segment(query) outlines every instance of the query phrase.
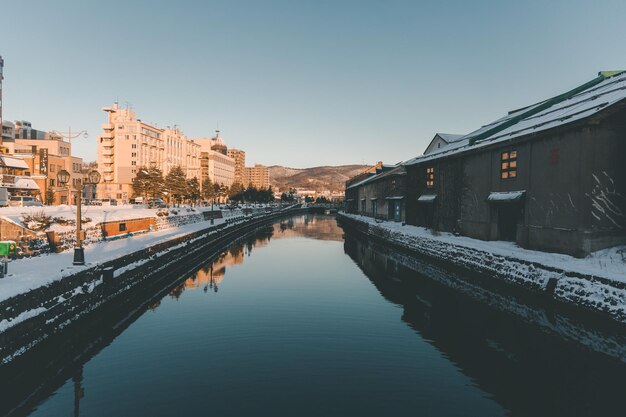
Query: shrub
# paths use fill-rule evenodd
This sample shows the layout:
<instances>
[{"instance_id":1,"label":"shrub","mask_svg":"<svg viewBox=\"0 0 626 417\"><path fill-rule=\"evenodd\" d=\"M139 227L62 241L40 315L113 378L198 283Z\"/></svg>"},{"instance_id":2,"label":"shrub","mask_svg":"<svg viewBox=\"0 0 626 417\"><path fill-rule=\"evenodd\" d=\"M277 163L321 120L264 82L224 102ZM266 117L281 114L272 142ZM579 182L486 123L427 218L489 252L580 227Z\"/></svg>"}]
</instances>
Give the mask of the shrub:
<instances>
[{"instance_id":1,"label":"shrub","mask_svg":"<svg viewBox=\"0 0 626 417\"><path fill-rule=\"evenodd\" d=\"M31 214L23 213L22 216L22 222L25 227L31 230L37 231L41 231L45 230L49 228L52 222L51 216L46 215L44 210L39 211Z\"/></svg>"},{"instance_id":2,"label":"shrub","mask_svg":"<svg viewBox=\"0 0 626 417\"><path fill-rule=\"evenodd\" d=\"M56 223L63 226L74 226L75 224L75 220L62 217L55 217L53 218L52 219L52 223Z\"/></svg>"}]
</instances>

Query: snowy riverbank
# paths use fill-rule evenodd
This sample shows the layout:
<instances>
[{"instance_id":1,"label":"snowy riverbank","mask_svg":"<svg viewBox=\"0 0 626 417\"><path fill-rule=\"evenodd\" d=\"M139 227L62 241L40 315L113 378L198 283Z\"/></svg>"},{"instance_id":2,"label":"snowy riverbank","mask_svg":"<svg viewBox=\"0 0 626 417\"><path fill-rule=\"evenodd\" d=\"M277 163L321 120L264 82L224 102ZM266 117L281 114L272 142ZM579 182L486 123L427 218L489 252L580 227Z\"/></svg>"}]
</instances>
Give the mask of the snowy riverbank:
<instances>
[{"instance_id":1,"label":"snowy riverbank","mask_svg":"<svg viewBox=\"0 0 626 417\"><path fill-rule=\"evenodd\" d=\"M363 232L428 257L534 290L548 293L555 299L605 313L626 324L626 247L622 246L596 252L584 259L579 259L566 255L527 250L509 242L485 241L444 233L434 232L429 229L392 222L379 223L370 217L341 213L339 218Z\"/></svg>"},{"instance_id":2,"label":"snowy riverbank","mask_svg":"<svg viewBox=\"0 0 626 417\"><path fill-rule=\"evenodd\" d=\"M207 220L174 228L131 237L121 240L101 242L90 245L85 252L87 264L83 266L72 266L72 252L68 252L18 260L10 263L10 276L0 280L0 366L18 356L92 312L107 305L115 309L134 309L134 305L127 303L128 297L136 297L134 302L144 305L149 299L149 295L165 290L170 283L194 270L211 256L244 234L278 218L296 213L298 209L289 208L270 212L215 220L213 225Z\"/></svg>"}]
</instances>

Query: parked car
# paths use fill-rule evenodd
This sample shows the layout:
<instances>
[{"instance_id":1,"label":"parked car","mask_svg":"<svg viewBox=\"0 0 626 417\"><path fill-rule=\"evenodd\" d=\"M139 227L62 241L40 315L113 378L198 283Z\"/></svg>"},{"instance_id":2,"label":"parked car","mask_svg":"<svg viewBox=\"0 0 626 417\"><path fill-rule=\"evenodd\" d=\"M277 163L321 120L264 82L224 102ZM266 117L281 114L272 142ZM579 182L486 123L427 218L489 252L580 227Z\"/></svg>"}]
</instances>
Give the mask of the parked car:
<instances>
[{"instance_id":1,"label":"parked car","mask_svg":"<svg viewBox=\"0 0 626 417\"><path fill-rule=\"evenodd\" d=\"M151 198L147 200L147 204L148 208L165 208L167 207L165 202L160 198Z\"/></svg>"},{"instance_id":2,"label":"parked car","mask_svg":"<svg viewBox=\"0 0 626 417\"><path fill-rule=\"evenodd\" d=\"M0 187L0 207L5 207L9 206L10 202L10 195L6 187Z\"/></svg>"},{"instance_id":3,"label":"parked car","mask_svg":"<svg viewBox=\"0 0 626 417\"><path fill-rule=\"evenodd\" d=\"M117 206L117 200L115 199L110 199L104 198L106 199L100 199L101 204L98 205L107 206Z\"/></svg>"},{"instance_id":4,"label":"parked car","mask_svg":"<svg viewBox=\"0 0 626 417\"><path fill-rule=\"evenodd\" d=\"M94 199L85 201L84 205L103 206L117 206L117 201L118 200L105 198L106 199Z\"/></svg>"},{"instance_id":5,"label":"parked car","mask_svg":"<svg viewBox=\"0 0 626 417\"><path fill-rule=\"evenodd\" d=\"M23 207L32 206L41 207L45 205L42 202L31 196L11 196L9 200L9 205L12 206Z\"/></svg>"}]
</instances>

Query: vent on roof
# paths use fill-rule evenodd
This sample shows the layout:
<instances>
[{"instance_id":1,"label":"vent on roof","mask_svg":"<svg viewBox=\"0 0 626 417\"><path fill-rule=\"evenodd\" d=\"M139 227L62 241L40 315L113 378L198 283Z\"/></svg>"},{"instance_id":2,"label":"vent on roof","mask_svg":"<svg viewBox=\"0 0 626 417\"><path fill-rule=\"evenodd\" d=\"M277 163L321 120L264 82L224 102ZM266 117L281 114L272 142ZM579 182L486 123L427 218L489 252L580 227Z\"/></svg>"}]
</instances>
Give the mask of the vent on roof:
<instances>
[{"instance_id":1,"label":"vent on roof","mask_svg":"<svg viewBox=\"0 0 626 417\"><path fill-rule=\"evenodd\" d=\"M615 76L621 74L625 72L624 70L616 70L614 71L602 71L597 74L600 76L604 76L602 77L607 78Z\"/></svg>"}]
</instances>

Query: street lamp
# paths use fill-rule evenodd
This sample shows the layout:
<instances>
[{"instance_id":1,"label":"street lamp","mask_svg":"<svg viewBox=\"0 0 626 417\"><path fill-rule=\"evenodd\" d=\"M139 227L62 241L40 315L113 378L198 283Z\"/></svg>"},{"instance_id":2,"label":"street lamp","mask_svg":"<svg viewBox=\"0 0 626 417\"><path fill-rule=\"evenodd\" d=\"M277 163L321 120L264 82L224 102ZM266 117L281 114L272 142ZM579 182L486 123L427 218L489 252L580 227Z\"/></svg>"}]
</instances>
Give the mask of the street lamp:
<instances>
[{"instance_id":1,"label":"street lamp","mask_svg":"<svg viewBox=\"0 0 626 417\"><path fill-rule=\"evenodd\" d=\"M81 137L88 138L88 133L85 129L78 132L72 132L71 127L69 127L67 132L61 132L54 130L51 132L63 139L67 139L70 147L67 157L68 169L72 166L73 167L71 152L71 140L83 136ZM70 206L72 201L67 201ZM69 194L67 199L69 200Z\"/></svg>"},{"instance_id":2,"label":"street lamp","mask_svg":"<svg viewBox=\"0 0 626 417\"><path fill-rule=\"evenodd\" d=\"M83 181L77 181L75 185L76 193L76 205L77 209L76 230L76 242L74 250L74 254L73 265L85 265L84 249L82 246L83 237L82 226L82 210L81 199L84 185L94 185L100 183L101 176L98 171L92 170L87 174L87 178ZM68 184L71 175L65 170L61 170L57 176L58 182L61 184Z\"/></svg>"}]
</instances>

